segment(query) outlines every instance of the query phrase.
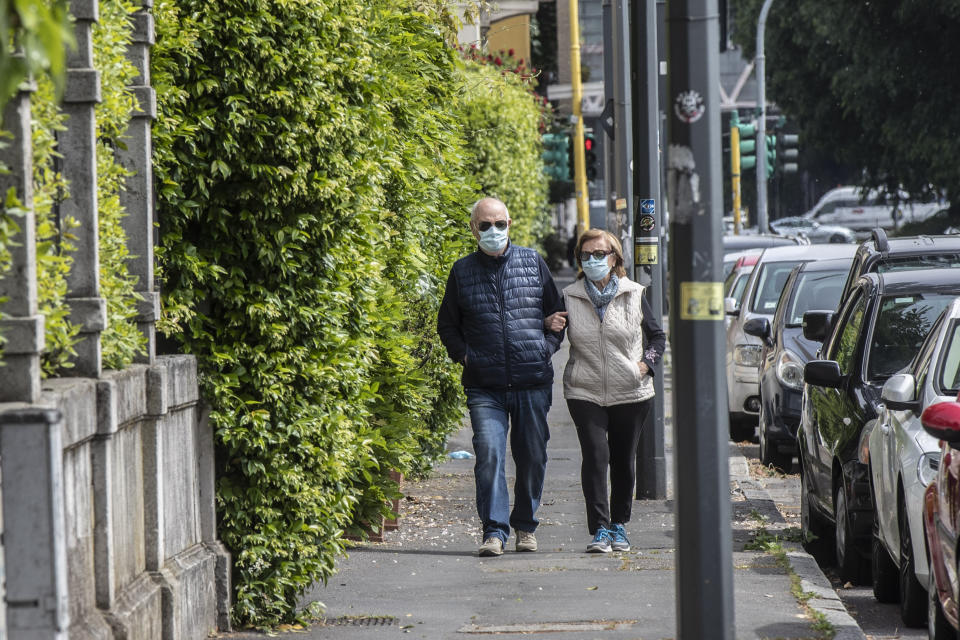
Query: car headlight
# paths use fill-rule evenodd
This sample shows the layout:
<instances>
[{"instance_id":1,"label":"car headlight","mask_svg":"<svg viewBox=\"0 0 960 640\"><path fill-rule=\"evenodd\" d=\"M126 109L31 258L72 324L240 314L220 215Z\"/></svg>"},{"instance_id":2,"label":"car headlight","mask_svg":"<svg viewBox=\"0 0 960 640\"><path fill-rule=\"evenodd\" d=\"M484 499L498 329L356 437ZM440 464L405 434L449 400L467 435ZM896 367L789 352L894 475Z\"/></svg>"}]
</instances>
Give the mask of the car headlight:
<instances>
[{"instance_id":1,"label":"car headlight","mask_svg":"<svg viewBox=\"0 0 960 640\"><path fill-rule=\"evenodd\" d=\"M780 383L786 387L797 390L801 390L803 386L803 362L797 355L788 350L784 350L779 357L776 366L776 376Z\"/></svg>"},{"instance_id":2,"label":"car headlight","mask_svg":"<svg viewBox=\"0 0 960 640\"><path fill-rule=\"evenodd\" d=\"M939 467L940 457L940 451L925 452L919 459L917 469L918 478L921 484L926 487L936 478Z\"/></svg>"},{"instance_id":3,"label":"car headlight","mask_svg":"<svg viewBox=\"0 0 960 640\"><path fill-rule=\"evenodd\" d=\"M761 358L762 346L758 345L742 344L736 346L734 350L734 362L739 365L745 366L756 367L760 366Z\"/></svg>"}]
</instances>

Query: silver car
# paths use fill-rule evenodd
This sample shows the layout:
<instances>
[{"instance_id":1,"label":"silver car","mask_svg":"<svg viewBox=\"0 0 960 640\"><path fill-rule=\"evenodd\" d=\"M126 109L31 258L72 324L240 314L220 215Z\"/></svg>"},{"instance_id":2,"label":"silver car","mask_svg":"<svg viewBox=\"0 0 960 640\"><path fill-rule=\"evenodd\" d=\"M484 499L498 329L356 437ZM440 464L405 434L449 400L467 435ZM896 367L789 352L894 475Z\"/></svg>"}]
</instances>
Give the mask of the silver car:
<instances>
[{"instance_id":1,"label":"silver car","mask_svg":"<svg viewBox=\"0 0 960 640\"><path fill-rule=\"evenodd\" d=\"M781 235L805 236L812 243L851 243L857 241L854 232L849 228L837 225L823 224L815 220L799 216L793 216L778 219L770 222L769 225L774 232Z\"/></svg>"},{"instance_id":2,"label":"silver car","mask_svg":"<svg viewBox=\"0 0 960 640\"><path fill-rule=\"evenodd\" d=\"M873 546L874 596L881 602L899 602L902 620L909 626L924 626L927 616L927 595L925 587L929 580L922 514L925 488L936 476L940 456L939 441L924 431L920 419L923 409L935 403L956 400L960 388L960 297L947 307L932 327L922 347L906 370L890 377L881 389L882 407L875 423L866 426L861 437L861 455L868 460L874 501L876 527Z\"/></svg>"},{"instance_id":3,"label":"silver car","mask_svg":"<svg viewBox=\"0 0 960 640\"><path fill-rule=\"evenodd\" d=\"M730 299L726 301L726 311L732 318L727 330L726 353L726 368L730 433L735 440L749 438L754 434L760 407L759 384L759 368L763 346L761 339L744 333L743 326L751 318L764 317L771 321L784 286L791 271L797 264L813 260L839 258L852 258L857 246L846 244L831 245L809 245L774 247L766 249L761 255L745 286L741 304L734 309Z\"/></svg>"}]
</instances>

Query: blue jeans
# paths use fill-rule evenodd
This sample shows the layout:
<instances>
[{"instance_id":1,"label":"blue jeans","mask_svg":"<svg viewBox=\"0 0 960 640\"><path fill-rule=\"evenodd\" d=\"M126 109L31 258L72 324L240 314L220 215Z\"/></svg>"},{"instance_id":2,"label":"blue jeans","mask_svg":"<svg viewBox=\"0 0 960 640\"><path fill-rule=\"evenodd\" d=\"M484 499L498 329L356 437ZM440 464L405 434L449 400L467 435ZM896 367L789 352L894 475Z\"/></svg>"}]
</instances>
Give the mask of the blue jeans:
<instances>
[{"instance_id":1,"label":"blue jeans","mask_svg":"<svg viewBox=\"0 0 960 640\"><path fill-rule=\"evenodd\" d=\"M541 499L547 459L546 445L549 438L547 414L552 402L552 388L546 388L512 391L493 391L477 388L465 388L473 432L473 446L476 457L475 472L477 510L483 526L483 539L496 535L506 542L512 525L513 529L534 532L538 524L535 514ZM516 468L516 480L514 488L514 506L511 513L505 471L507 432Z\"/></svg>"}]
</instances>

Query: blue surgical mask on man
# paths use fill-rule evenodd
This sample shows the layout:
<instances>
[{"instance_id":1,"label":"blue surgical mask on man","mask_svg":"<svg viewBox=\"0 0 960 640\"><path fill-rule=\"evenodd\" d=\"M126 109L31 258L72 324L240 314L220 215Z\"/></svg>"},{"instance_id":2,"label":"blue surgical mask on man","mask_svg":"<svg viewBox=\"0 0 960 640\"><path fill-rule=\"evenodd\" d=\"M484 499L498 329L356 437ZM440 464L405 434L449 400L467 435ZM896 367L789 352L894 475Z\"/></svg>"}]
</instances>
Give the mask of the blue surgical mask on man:
<instances>
[{"instance_id":1,"label":"blue surgical mask on man","mask_svg":"<svg viewBox=\"0 0 960 640\"><path fill-rule=\"evenodd\" d=\"M585 275L590 280L595 282L603 280L608 274L611 268L606 257L600 258L595 258L591 256L588 260L582 262L582 268Z\"/></svg>"},{"instance_id":2,"label":"blue surgical mask on man","mask_svg":"<svg viewBox=\"0 0 960 640\"><path fill-rule=\"evenodd\" d=\"M479 246L484 250L491 253L496 253L503 249L507 244L509 232L507 226L503 229L498 229L495 225L491 225L486 231L479 231Z\"/></svg>"}]
</instances>

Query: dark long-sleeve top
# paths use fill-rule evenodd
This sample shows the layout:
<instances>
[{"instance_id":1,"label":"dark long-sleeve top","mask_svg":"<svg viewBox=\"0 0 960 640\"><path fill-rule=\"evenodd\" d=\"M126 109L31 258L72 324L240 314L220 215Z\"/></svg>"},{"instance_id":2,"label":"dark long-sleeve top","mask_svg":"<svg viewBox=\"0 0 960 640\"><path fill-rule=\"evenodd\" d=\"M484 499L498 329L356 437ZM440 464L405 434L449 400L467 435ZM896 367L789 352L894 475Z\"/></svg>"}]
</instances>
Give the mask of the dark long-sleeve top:
<instances>
[{"instance_id":1,"label":"dark long-sleeve top","mask_svg":"<svg viewBox=\"0 0 960 640\"><path fill-rule=\"evenodd\" d=\"M641 307L643 318L641 325L644 337L644 352L642 360L646 363L650 370L651 375L655 375L657 367L661 360L665 349L666 341L666 334L656 320L646 296L641 297Z\"/></svg>"}]
</instances>

